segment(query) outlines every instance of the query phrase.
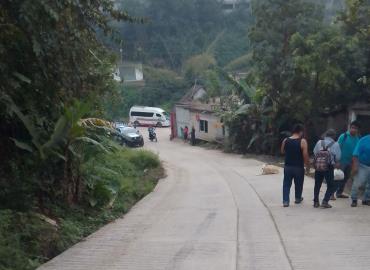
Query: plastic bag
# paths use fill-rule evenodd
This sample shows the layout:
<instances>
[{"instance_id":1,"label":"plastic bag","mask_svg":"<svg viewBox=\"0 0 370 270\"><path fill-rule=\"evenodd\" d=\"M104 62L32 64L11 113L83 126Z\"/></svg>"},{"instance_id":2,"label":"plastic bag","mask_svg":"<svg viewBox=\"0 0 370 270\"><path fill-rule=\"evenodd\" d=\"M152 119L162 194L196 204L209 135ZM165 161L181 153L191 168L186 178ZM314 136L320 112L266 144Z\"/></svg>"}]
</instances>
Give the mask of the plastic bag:
<instances>
[{"instance_id":1,"label":"plastic bag","mask_svg":"<svg viewBox=\"0 0 370 270\"><path fill-rule=\"evenodd\" d=\"M335 169L334 172L334 179L335 181L339 181L344 180L344 178L345 176L343 171L339 169Z\"/></svg>"}]
</instances>

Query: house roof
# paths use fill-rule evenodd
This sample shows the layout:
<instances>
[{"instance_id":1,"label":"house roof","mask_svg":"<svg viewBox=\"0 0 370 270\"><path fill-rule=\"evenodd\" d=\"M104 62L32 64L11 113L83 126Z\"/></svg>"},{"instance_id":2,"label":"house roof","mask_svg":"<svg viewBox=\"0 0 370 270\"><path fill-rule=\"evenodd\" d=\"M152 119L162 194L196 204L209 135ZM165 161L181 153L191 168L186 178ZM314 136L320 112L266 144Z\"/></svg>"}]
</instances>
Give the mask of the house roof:
<instances>
[{"instance_id":1,"label":"house roof","mask_svg":"<svg viewBox=\"0 0 370 270\"><path fill-rule=\"evenodd\" d=\"M370 103L366 103L362 102L363 103L358 102L360 103L357 103L349 107L350 110L370 110Z\"/></svg>"},{"instance_id":2,"label":"house roof","mask_svg":"<svg viewBox=\"0 0 370 270\"><path fill-rule=\"evenodd\" d=\"M220 106L217 104L210 104L198 103L184 104L180 104L180 103L175 106L179 107L193 111L207 113L215 113L217 109L219 109Z\"/></svg>"},{"instance_id":3,"label":"house roof","mask_svg":"<svg viewBox=\"0 0 370 270\"><path fill-rule=\"evenodd\" d=\"M198 92L198 91L202 90L206 92L206 91L203 86L195 84L182 98L179 103L183 104L186 103L190 103L194 101L194 97Z\"/></svg>"},{"instance_id":4,"label":"house roof","mask_svg":"<svg viewBox=\"0 0 370 270\"><path fill-rule=\"evenodd\" d=\"M207 94L206 90L203 86L199 85L196 84L191 88L175 106L190 110L190 111L194 111L202 113L215 113L219 108L220 110L220 98L215 98L214 97L213 102L203 102L201 98L205 95ZM204 92L200 93L201 89Z\"/></svg>"}]
</instances>

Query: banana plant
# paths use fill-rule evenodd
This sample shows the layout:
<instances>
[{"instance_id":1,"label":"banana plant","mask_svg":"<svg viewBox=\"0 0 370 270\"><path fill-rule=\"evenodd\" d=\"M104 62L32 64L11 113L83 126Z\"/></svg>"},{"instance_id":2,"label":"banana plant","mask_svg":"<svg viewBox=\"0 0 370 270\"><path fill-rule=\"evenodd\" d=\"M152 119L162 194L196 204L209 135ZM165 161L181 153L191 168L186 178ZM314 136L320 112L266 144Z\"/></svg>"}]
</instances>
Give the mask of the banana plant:
<instances>
[{"instance_id":1,"label":"banana plant","mask_svg":"<svg viewBox=\"0 0 370 270\"><path fill-rule=\"evenodd\" d=\"M54 125L54 129L48 140L44 141L43 142L40 130L36 127L30 117L24 114L21 110L9 96L3 95L0 99L6 104L9 114L14 115L20 120L30 135L31 140L28 142L21 141L15 138L11 138L17 147L23 150L33 153L37 152L40 158L44 161L51 154L55 155L64 160L65 160L65 155L59 150L66 147L70 149L69 146L78 141L98 146L103 150L105 149L100 143L86 136L85 135L85 128L79 124L80 119L88 112L88 106L78 101L73 102L72 106L65 108L63 113Z\"/></svg>"},{"instance_id":2,"label":"banana plant","mask_svg":"<svg viewBox=\"0 0 370 270\"><path fill-rule=\"evenodd\" d=\"M88 111L89 107L85 104L78 101L74 101L71 106L65 106L63 113L56 122L53 130L49 136L45 136L45 132L34 123L30 116L23 113L10 96L2 95L0 101L5 104L7 111L10 116L16 116L24 126L29 134L30 139L27 141L22 141L16 138L10 138L18 148L33 153L41 163L47 162L48 158L56 157L64 161L64 169L62 187L63 196L70 203L79 199L81 193L79 189L81 182L79 170L79 166L85 157L87 146L92 146L99 151L107 151L107 149L99 142L88 136L85 127L81 125L80 120Z\"/></svg>"}]
</instances>

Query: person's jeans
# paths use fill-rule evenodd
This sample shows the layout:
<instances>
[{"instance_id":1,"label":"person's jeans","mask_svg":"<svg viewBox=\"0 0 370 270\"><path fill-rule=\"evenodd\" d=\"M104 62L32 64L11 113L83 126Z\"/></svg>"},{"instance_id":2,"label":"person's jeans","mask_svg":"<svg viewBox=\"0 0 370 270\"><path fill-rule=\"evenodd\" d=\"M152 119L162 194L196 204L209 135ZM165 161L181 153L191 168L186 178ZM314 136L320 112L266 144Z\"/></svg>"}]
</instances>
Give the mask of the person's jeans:
<instances>
[{"instance_id":1,"label":"person's jeans","mask_svg":"<svg viewBox=\"0 0 370 270\"><path fill-rule=\"evenodd\" d=\"M336 194L339 195L343 194L346 184L351 175L351 167L350 163L349 165L342 166L341 170L342 169L344 173L345 178L341 181L336 181L337 183L337 189Z\"/></svg>"},{"instance_id":2,"label":"person's jeans","mask_svg":"<svg viewBox=\"0 0 370 270\"><path fill-rule=\"evenodd\" d=\"M317 171L315 172L315 176L314 197L314 202L319 202L319 196L322 184L325 178L327 184L327 188L323 201L328 202L329 202L331 195L336 191L337 185L334 180L334 169L332 168L327 171L323 172Z\"/></svg>"},{"instance_id":3,"label":"person's jeans","mask_svg":"<svg viewBox=\"0 0 370 270\"><path fill-rule=\"evenodd\" d=\"M364 200L370 200L370 167L362 164L360 164L359 167L357 175L354 178L351 195L352 200L357 200L358 198L358 192L360 187L366 185L366 188L364 196Z\"/></svg>"},{"instance_id":4,"label":"person's jeans","mask_svg":"<svg viewBox=\"0 0 370 270\"><path fill-rule=\"evenodd\" d=\"M300 167L285 166L284 171L283 192L283 202L289 203L290 201L290 191L292 184L294 178L295 192L295 198L299 200L300 199L302 198L303 187L304 181L304 168Z\"/></svg>"}]
</instances>

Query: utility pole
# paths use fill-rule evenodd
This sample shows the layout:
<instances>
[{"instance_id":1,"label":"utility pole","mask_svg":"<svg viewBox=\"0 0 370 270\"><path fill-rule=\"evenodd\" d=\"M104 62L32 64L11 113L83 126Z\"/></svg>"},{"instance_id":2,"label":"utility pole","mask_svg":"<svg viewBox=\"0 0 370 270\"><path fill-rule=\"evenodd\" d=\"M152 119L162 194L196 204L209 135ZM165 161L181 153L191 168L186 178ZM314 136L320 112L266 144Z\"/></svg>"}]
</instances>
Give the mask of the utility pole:
<instances>
[{"instance_id":1,"label":"utility pole","mask_svg":"<svg viewBox=\"0 0 370 270\"><path fill-rule=\"evenodd\" d=\"M120 46L120 50L121 62L121 66L123 63L123 42L121 39Z\"/></svg>"},{"instance_id":2,"label":"utility pole","mask_svg":"<svg viewBox=\"0 0 370 270\"><path fill-rule=\"evenodd\" d=\"M120 65L122 68L122 72L123 70L123 40L121 40L120 45L120 53L121 61ZM120 74L121 79L121 83L125 82L124 81L124 74ZM119 69L120 71L120 68Z\"/></svg>"}]
</instances>

